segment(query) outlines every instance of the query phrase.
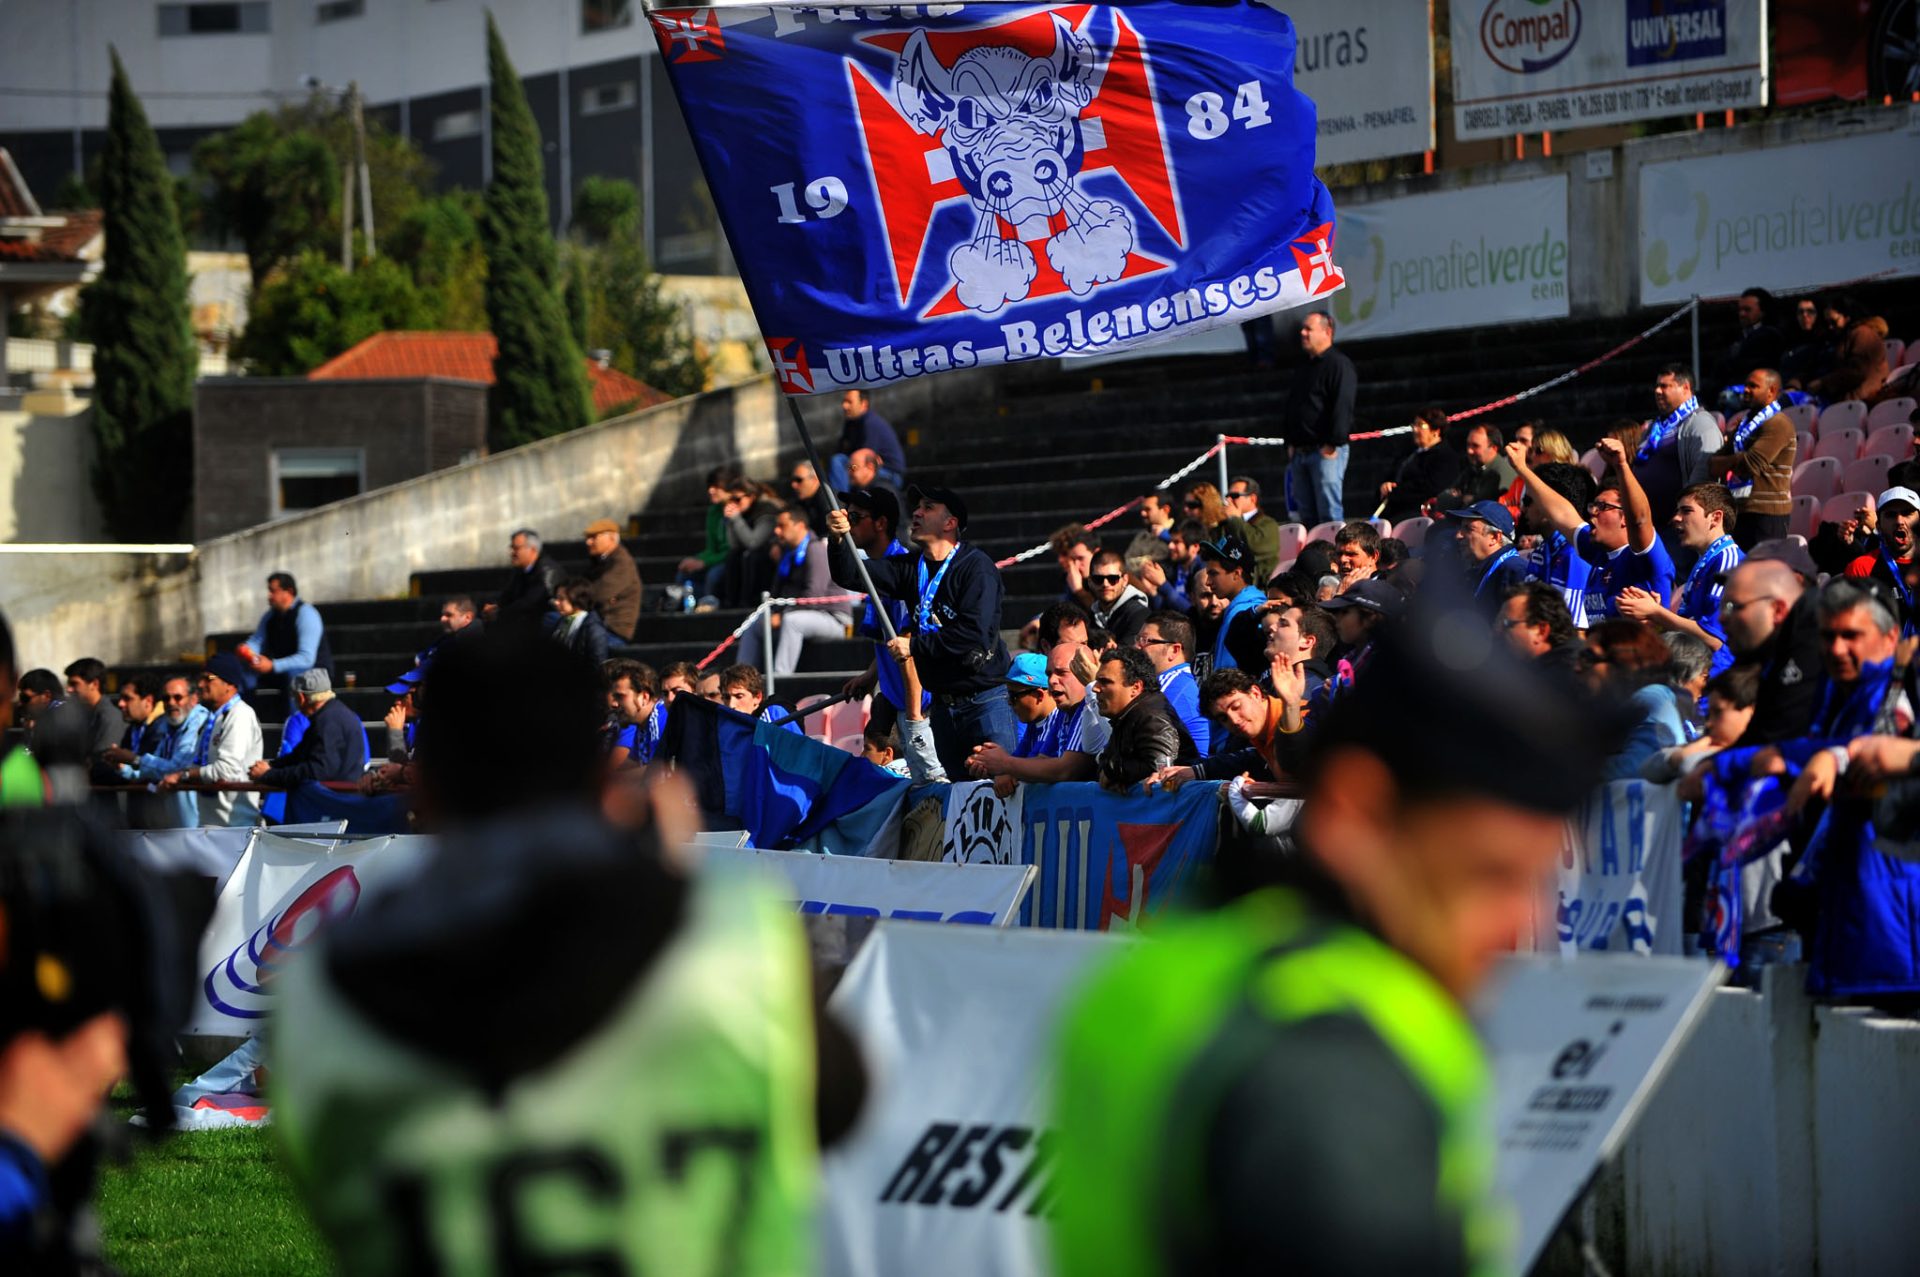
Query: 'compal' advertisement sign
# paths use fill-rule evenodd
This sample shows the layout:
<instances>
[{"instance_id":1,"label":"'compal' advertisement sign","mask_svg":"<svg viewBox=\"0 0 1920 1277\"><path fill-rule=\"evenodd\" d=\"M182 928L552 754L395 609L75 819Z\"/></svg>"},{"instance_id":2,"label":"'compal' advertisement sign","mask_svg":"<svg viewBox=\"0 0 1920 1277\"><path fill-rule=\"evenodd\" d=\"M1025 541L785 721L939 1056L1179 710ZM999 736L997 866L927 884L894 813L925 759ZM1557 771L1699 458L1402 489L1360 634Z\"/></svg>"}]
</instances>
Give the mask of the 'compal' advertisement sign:
<instances>
[{"instance_id":1,"label":"'compal' advertisement sign","mask_svg":"<svg viewBox=\"0 0 1920 1277\"><path fill-rule=\"evenodd\" d=\"M1763 104L1767 101L1766 0L1457 0L1450 10L1457 133L1462 139L1556 130Z\"/></svg>"},{"instance_id":2,"label":"'compal' advertisement sign","mask_svg":"<svg viewBox=\"0 0 1920 1277\"><path fill-rule=\"evenodd\" d=\"M1736 293L1750 287L1784 289L1845 282L1874 275L1920 275L1920 125L1891 132L1647 165L1640 170L1640 301L1649 304ZM1798 175L1846 175L1846 181L1802 180Z\"/></svg>"},{"instance_id":3,"label":"'compal' advertisement sign","mask_svg":"<svg viewBox=\"0 0 1920 1277\"><path fill-rule=\"evenodd\" d=\"M1337 233L1347 264L1347 289L1333 298L1330 309L1343 339L1474 326L1480 324L1566 317L1569 313L1568 280L1567 181L1563 174L1339 208Z\"/></svg>"}]
</instances>

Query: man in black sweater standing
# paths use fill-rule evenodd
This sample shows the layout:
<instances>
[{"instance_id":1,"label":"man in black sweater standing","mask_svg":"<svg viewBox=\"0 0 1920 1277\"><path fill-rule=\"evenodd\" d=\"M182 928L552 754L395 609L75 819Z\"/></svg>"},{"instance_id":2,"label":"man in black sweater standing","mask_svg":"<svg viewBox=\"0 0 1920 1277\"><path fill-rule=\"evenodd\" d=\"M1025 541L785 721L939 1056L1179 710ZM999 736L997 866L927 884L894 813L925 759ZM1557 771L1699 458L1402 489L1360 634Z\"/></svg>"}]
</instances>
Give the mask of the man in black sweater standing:
<instances>
[{"instance_id":1,"label":"man in black sweater standing","mask_svg":"<svg viewBox=\"0 0 1920 1277\"><path fill-rule=\"evenodd\" d=\"M1289 478L1295 503L1306 526L1344 519L1343 490L1357 381L1353 364L1343 353L1333 348L1334 322L1328 313L1316 310L1305 317L1299 331L1299 342L1307 358L1291 380L1281 431L1290 448Z\"/></svg>"},{"instance_id":2,"label":"man in black sweater standing","mask_svg":"<svg viewBox=\"0 0 1920 1277\"><path fill-rule=\"evenodd\" d=\"M1016 745L1015 724L1003 678L1011 660L999 632L1004 587L997 567L986 551L961 541L968 520L965 501L949 488L910 487L908 533L919 554L866 560L875 589L882 598L903 600L908 607L907 628L886 646L893 660L913 659L922 683L934 699L931 716L937 754L949 775L965 775L966 759L975 746L991 741L1011 753ZM865 591L856 551L848 537L850 521L844 509L834 509L827 517L833 580L845 589Z\"/></svg>"}]
</instances>

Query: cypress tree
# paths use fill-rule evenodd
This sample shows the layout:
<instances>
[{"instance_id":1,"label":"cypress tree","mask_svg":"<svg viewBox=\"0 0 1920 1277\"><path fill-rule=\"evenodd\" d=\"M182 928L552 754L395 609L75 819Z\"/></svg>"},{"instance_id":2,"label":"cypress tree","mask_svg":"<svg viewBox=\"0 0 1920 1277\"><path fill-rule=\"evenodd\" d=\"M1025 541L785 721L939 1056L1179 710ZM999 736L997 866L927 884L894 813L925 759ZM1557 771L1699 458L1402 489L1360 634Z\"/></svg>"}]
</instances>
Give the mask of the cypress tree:
<instances>
[{"instance_id":1,"label":"cypress tree","mask_svg":"<svg viewBox=\"0 0 1920 1277\"><path fill-rule=\"evenodd\" d=\"M489 324L497 342L489 435L495 448L509 447L579 428L592 419L583 357L574 343L556 286L555 249L550 230L540 139L520 82L489 13L487 31L491 102L492 179L487 189L482 231L488 267L485 300Z\"/></svg>"},{"instance_id":2,"label":"cypress tree","mask_svg":"<svg viewBox=\"0 0 1920 1277\"><path fill-rule=\"evenodd\" d=\"M93 480L110 535L125 542L171 541L181 536L192 488L191 409L198 359L190 323L185 245L176 205L174 184L153 130L116 54L112 51L109 122L100 164L99 188L104 217L105 255L102 271L82 296L82 329L95 348L92 426L96 447Z\"/></svg>"}]
</instances>

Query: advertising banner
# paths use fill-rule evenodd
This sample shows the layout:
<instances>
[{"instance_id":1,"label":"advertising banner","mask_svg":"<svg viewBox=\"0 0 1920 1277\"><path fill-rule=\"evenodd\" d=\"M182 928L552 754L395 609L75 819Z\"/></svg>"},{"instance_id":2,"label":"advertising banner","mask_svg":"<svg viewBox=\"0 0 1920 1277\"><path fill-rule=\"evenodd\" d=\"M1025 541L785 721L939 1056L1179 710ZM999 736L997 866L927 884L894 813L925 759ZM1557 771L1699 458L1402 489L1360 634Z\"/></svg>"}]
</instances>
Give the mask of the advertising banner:
<instances>
[{"instance_id":1,"label":"advertising banner","mask_svg":"<svg viewBox=\"0 0 1920 1277\"><path fill-rule=\"evenodd\" d=\"M1628 779L1599 787L1568 823L1568 837L1558 872L1556 926L1541 931L1539 947L1571 957L1581 952L1679 955L1686 926L1681 870L1682 814L1673 786Z\"/></svg>"},{"instance_id":2,"label":"advertising banner","mask_svg":"<svg viewBox=\"0 0 1920 1277\"><path fill-rule=\"evenodd\" d=\"M1211 861L1217 849L1221 811L1221 782L1190 782L1173 793L1114 795L1091 783L1024 785L1022 863L1036 867L1038 878L1021 911L1021 925L1086 930L1132 929L1178 898L1200 869Z\"/></svg>"},{"instance_id":3,"label":"advertising banner","mask_svg":"<svg viewBox=\"0 0 1920 1277\"><path fill-rule=\"evenodd\" d=\"M1329 307L1342 340L1563 317L1569 314L1567 178L1556 175L1340 208L1336 225L1348 282Z\"/></svg>"},{"instance_id":4,"label":"advertising banner","mask_svg":"<svg viewBox=\"0 0 1920 1277\"><path fill-rule=\"evenodd\" d=\"M881 922L855 959L827 1006L856 1037L876 1084L853 1134L825 1156L820 1272L838 1277L876 1277L935 1272L984 1277L1039 1277L1046 1273L1047 1115L1055 1034L1064 1000L1093 963L1114 954L1122 941L1102 936Z\"/></svg>"},{"instance_id":5,"label":"advertising banner","mask_svg":"<svg viewBox=\"0 0 1920 1277\"><path fill-rule=\"evenodd\" d=\"M1031 867L1014 865L966 865L821 855L812 853L709 847L702 852L706 864L774 868L793 885L800 914L835 917L890 918L1005 927L1010 924L1035 873Z\"/></svg>"},{"instance_id":6,"label":"advertising banner","mask_svg":"<svg viewBox=\"0 0 1920 1277\"><path fill-rule=\"evenodd\" d=\"M1766 0L1455 0L1450 17L1456 135L1463 140L1562 130L1767 104L1768 97Z\"/></svg>"},{"instance_id":7,"label":"advertising banner","mask_svg":"<svg viewBox=\"0 0 1920 1277\"><path fill-rule=\"evenodd\" d=\"M1717 963L1668 958L1634 962L1579 962L1515 958L1504 961L1481 1001L1476 1018L1487 1045L1493 1076L1492 1122L1498 1143L1496 1183L1515 1211L1519 1231L1512 1272L1526 1272L1603 1161L1621 1146L1638 1111L1652 1093L1725 972Z\"/></svg>"},{"instance_id":8,"label":"advertising banner","mask_svg":"<svg viewBox=\"0 0 1920 1277\"><path fill-rule=\"evenodd\" d=\"M184 1034L249 1037L263 1025L272 1008L272 981L288 961L295 961L323 927L353 912L362 893L386 879L410 873L430 840L414 836L393 836L346 844L333 851L313 843L256 831L251 845L220 891L211 921L201 939L197 968L200 984Z\"/></svg>"},{"instance_id":9,"label":"advertising banner","mask_svg":"<svg viewBox=\"0 0 1920 1277\"><path fill-rule=\"evenodd\" d=\"M222 886L240 860L259 828L246 826L230 827L215 826L152 830L126 830L118 833L120 844L132 858L157 873L185 872L213 878ZM297 837L330 845L332 841L322 836L344 832L345 820L308 824L275 826L271 833L283 837Z\"/></svg>"},{"instance_id":10,"label":"advertising banner","mask_svg":"<svg viewBox=\"0 0 1920 1277\"><path fill-rule=\"evenodd\" d=\"M1315 175L1315 105L1294 87L1295 29L1283 12L1253 0L1201 5L1148 0L1129 4L660 8L648 14L782 390L795 395L883 385L943 371L1145 345L1270 313L1336 291L1332 200Z\"/></svg>"},{"instance_id":11,"label":"advertising banner","mask_svg":"<svg viewBox=\"0 0 1920 1277\"><path fill-rule=\"evenodd\" d=\"M1434 147L1433 100L1433 48L1431 19L1420 21L1408 0L1295 0L1282 6L1295 23L1297 43L1294 62L1294 86L1312 100L1318 113L1317 164L1326 166L1421 152Z\"/></svg>"},{"instance_id":12,"label":"advertising banner","mask_svg":"<svg viewBox=\"0 0 1920 1277\"><path fill-rule=\"evenodd\" d=\"M1007 798L998 796L991 781L951 783L944 803L945 823L942 860L960 864L1020 864L1023 830L1022 809L1025 786L1017 786Z\"/></svg>"},{"instance_id":13,"label":"advertising banner","mask_svg":"<svg viewBox=\"0 0 1920 1277\"><path fill-rule=\"evenodd\" d=\"M1838 283L1876 275L1920 274L1920 127L1910 125L1899 130L1648 165L1640 169L1640 302L1645 305L1682 301L1693 295L1724 296L1752 287L1782 290Z\"/></svg>"}]
</instances>

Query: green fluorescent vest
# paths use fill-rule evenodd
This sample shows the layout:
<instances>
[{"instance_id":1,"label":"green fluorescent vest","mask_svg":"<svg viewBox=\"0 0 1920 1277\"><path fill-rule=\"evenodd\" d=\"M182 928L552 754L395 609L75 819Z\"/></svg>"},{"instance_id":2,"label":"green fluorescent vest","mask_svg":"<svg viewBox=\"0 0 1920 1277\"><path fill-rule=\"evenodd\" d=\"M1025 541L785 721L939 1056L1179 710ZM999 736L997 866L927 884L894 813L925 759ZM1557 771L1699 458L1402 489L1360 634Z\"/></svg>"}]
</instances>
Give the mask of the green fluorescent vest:
<instances>
[{"instance_id":1,"label":"green fluorescent vest","mask_svg":"<svg viewBox=\"0 0 1920 1277\"><path fill-rule=\"evenodd\" d=\"M1491 1201L1492 1144L1480 1124L1487 1073L1479 1045L1459 1006L1411 961L1357 927L1314 921L1300 897L1277 889L1249 896L1217 912L1164 925L1095 978L1068 1016L1055 1088L1058 1131L1053 1238L1056 1277L1161 1277L1167 1250L1157 1224L1168 1217L1204 1218L1200 1143L1214 1097L1175 1090L1230 1016L1249 1006L1283 1024L1330 1014L1357 1014L1385 1042L1431 1102L1441 1125L1439 1204L1464 1222L1464 1249L1474 1274L1498 1273L1506 1268L1507 1220ZM1164 1192L1191 1191L1191 1201L1167 1202Z\"/></svg>"}]
</instances>

